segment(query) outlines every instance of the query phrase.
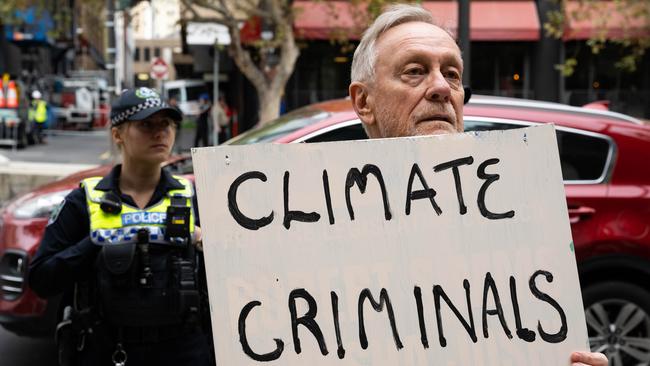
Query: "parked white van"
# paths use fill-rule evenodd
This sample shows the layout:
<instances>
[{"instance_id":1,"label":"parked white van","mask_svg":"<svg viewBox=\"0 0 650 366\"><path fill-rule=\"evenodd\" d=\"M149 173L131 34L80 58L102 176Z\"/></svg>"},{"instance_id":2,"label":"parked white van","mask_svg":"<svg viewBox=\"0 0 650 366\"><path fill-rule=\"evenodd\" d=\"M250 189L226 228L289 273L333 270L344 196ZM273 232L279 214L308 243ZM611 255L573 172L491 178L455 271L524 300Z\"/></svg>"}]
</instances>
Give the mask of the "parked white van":
<instances>
[{"instance_id":1,"label":"parked white van","mask_svg":"<svg viewBox=\"0 0 650 366\"><path fill-rule=\"evenodd\" d=\"M194 117L198 116L199 112L199 96L204 93L208 93L208 88L205 82L201 80L180 80L168 81L164 83L164 87L163 94L166 100L168 100L173 97L177 100L179 108L185 116Z\"/></svg>"}]
</instances>

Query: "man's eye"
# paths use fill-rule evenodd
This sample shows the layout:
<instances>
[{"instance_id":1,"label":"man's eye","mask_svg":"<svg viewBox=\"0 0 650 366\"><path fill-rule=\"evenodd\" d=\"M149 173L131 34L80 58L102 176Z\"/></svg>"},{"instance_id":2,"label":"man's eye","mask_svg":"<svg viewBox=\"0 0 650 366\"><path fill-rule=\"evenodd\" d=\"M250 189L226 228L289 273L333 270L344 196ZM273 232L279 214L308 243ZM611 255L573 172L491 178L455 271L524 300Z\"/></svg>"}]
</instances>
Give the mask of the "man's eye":
<instances>
[{"instance_id":1,"label":"man's eye","mask_svg":"<svg viewBox=\"0 0 650 366\"><path fill-rule=\"evenodd\" d=\"M445 77L451 79L456 80L460 79L460 75L458 72L454 71L449 71L445 73Z\"/></svg>"},{"instance_id":2,"label":"man's eye","mask_svg":"<svg viewBox=\"0 0 650 366\"><path fill-rule=\"evenodd\" d=\"M423 75L424 73L424 69L420 67L412 67L414 68L409 68L404 71L404 74L407 75Z\"/></svg>"}]
</instances>

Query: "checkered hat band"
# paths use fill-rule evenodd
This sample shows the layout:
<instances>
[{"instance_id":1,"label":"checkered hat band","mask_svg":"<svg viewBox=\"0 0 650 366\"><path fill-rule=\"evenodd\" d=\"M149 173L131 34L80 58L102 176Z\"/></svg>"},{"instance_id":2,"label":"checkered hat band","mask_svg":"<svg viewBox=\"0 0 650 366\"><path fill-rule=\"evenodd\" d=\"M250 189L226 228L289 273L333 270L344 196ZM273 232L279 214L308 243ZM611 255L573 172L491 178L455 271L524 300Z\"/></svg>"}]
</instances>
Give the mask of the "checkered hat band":
<instances>
[{"instance_id":1,"label":"checkered hat band","mask_svg":"<svg viewBox=\"0 0 650 366\"><path fill-rule=\"evenodd\" d=\"M167 103L158 98L147 98L144 102L136 105L120 113L113 118L111 120L112 125L117 125L128 120L132 116L141 111L147 109L161 106L164 107L168 107Z\"/></svg>"}]
</instances>

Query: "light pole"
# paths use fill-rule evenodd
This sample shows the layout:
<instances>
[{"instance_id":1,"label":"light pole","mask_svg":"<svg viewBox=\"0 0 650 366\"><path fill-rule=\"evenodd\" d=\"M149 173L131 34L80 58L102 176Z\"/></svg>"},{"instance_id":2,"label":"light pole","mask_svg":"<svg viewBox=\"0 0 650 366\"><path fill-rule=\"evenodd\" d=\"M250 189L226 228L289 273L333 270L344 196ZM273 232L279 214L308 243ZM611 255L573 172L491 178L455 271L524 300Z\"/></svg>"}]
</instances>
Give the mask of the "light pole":
<instances>
[{"instance_id":1,"label":"light pole","mask_svg":"<svg viewBox=\"0 0 650 366\"><path fill-rule=\"evenodd\" d=\"M471 56L470 33L470 0L459 0L458 5L458 34L459 44L462 54L464 70L463 73L463 80L465 85L471 85Z\"/></svg>"},{"instance_id":2,"label":"light pole","mask_svg":"<svg viewBox=\"0 0 650 366\"><path fill-rule=\"evenodd\" d=\"M116 91L116 77L115 73L116 67L115 63L116 61L116 50L115 27L114 18L115 8L115 4L114 0L106 0L106 10L107 8L105 25L107 34L108 42L106 50L106 68L108 72L108 91L114 95Z\"/></svg>"}]
</instances>

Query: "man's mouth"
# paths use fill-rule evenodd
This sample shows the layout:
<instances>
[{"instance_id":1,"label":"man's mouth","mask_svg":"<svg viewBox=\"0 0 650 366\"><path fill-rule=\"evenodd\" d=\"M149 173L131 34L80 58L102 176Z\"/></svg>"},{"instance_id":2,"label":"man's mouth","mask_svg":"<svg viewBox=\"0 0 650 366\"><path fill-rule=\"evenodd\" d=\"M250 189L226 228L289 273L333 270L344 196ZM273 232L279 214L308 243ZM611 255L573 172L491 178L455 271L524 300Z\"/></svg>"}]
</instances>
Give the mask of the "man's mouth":
<instances>
[{"instance_id":1,"label":"man's mouth","mask_svg":"<svg viewBox=\"0 0 650 366\"><path fill-rule=\"evenodd\" d=\"M452 120L451 119L448 115L444 115L440 114L442 115L436 115L428 116L419 120L418 123L428 122L439 121L443 121L448 123L453 124Z\"/></svg>"}]
</instances>

